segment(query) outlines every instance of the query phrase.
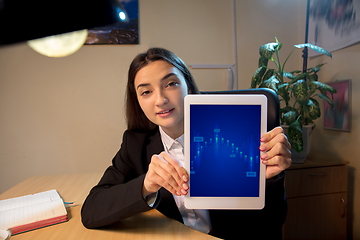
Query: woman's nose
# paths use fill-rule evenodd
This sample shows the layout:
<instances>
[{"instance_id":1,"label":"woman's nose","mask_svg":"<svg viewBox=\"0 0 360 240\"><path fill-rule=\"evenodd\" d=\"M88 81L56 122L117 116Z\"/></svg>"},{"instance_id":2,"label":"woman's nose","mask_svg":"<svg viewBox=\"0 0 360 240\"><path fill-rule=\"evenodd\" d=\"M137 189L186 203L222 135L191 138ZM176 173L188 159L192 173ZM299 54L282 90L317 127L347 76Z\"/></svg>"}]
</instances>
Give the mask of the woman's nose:
<instances>
[{"instance_id":1,"label":"woman's nose","mask_svg":"<svg viewBox=\"0 0 360 240\"><path fill-rule=\"evenodd\" d=\"M161 94L159 94L157 98L156 104L160 106L165 104L170 101L168 99L166 96L165 96Z\"/></svg>"}]
</instances>

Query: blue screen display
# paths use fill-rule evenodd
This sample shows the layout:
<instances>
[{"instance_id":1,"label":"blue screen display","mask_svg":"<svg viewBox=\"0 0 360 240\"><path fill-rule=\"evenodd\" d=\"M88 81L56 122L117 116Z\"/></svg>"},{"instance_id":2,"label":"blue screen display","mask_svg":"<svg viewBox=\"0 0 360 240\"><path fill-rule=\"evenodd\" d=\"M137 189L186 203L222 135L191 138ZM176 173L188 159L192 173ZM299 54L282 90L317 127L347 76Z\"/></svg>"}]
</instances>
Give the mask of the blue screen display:
<instances>
[{"instance_id":1,"label":"blue screen display","mask_svg":"<svg viewBox=\"0 0 360 240\"><path fill-rule=\"evenodd\" d=\"M260 151L259 152L261 127L261 105L190 105L190 112L190 197L259 197L259 191Z\"/></svg>"}]
</instances>

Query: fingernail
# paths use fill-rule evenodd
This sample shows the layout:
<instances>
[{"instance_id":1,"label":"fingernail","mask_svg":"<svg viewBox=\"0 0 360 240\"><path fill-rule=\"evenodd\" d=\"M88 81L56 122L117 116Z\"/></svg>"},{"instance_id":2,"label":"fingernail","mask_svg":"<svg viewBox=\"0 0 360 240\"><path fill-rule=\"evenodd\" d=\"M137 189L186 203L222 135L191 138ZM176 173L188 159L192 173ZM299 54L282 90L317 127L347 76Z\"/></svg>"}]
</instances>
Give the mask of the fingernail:
<instances>
[{"instance_id":1,"label":"fingernail","mask_svg":"<svg viewBox=\"0 0 360 240\"><path fill-rule=\"evenodd\" d=\"M264 153L260 155L260 157L262 160L266 160L268 156L266 153Z\"/></svg>"},{"instance_id":2,"label":"fingernail","mask_svg":"<svg viewBox=\"0 0 360 240\"><path fill-rule=\"evenodd\" d=\"M182 177L184 181L184 182L188 182L188 179L184 174L183 177Z\"/></svg>"},{"instance_id":3,"label":"fingernail","mask_svg":"<svg viewBox=\"0 0 360 240\"><path fill-rule=\"evenodd\" d=\"M180 196L182 195L178 192L176 192L177 197L178 196Z\"/></svg>"},{"instance_id":4,"label":"fingernail","mask_svg":"<svg viewBox=\"0 0 360 240\"><path fill-rule=\"evenodd\" d=\"M266 136L266 135L262 137L261 137L260 141L262 142L266 142L268 140Z\"/></svg>"},{"instance_id":5,"label":"fingernail","mask_svg":"<svg viewBox=\"0 0 360 240\"><path fill-rule=\"evenodd\" d=\"M187 186L189 185L185 183L182 185L183 189L187 190L189 187Z\"/></svg>"},{"instance_id":6,"label":"fingernail","mask_svg":"<svg viewBox=\"0 0 360 240\"><path fill-rule=\"evenodd\" d=\"M259 150L261 151L265 151L266 150L266 146L264 145L260 145Z\"/></svg>"},{"instance_id":7,"label":"fingernail","mask_svg":"<svg viewBox=\"0 0 360 240\"><path fill-rule=\"evenodd\" d=\"M184 195L188 194L186 193L188 192L183 189L181 189L182 194Z\"/></svg>"},{"instance_id":8,"label":"fingernail","mask_svg":"<svg viewBox=\"0 0 360 240\"><path fill-rule=\"evenodd\" d=\"M263 165L264 164L267 164L269 162L266 160L262 160Z\"/></svg>"}]
</instances>

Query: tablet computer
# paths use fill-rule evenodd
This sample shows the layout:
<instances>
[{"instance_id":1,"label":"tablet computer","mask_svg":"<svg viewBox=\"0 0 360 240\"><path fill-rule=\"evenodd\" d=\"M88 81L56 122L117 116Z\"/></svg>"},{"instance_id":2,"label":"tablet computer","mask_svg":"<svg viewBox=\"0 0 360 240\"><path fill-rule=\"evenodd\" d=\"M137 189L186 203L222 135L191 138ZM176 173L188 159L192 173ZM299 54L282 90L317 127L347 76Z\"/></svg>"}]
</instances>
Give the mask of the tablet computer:
<instances>
[{"instance_id":1,"label":"tablet computer","mask_svg":"<svg viewBox=\"0 0 360 240\"><path fill-rule=\"evenodd\" d=\"M267 96L260 94L251 94L207 95L197 94L185 96L184 105L185 133L185 168L189 175L189 190L185 198L185 207L189 209L263 209L265 202L265 165L261 163L259 145L260 147L260 138L267 130Z\"/></svg>"}]
</instances>

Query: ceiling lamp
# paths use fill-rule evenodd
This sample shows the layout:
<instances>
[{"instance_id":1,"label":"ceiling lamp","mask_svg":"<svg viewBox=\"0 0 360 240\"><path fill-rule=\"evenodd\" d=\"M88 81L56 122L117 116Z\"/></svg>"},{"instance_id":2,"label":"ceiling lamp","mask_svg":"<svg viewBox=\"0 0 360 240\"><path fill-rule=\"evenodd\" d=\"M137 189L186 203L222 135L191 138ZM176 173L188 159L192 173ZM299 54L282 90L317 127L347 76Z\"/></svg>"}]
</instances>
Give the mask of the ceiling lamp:
<instances>
[{"instance_id":1,"label":"ceiling lamp","mask_svg":"<svg viewBox=\"0 0 360 240\"><path fill-rule=\"evenodd\" d=\"M125 10L119 0L91 0L83 1L65 0L59 1L39 0L35 1L23 0L0 0L0 46L20 42L31 40L29 44L33 49L47 56L57 57L69 55L79 49L85 42L87 35L87 29L117 24L117 26L128 23L128 18L121 20L119 13L126 14ZM32 40L42 38L41 40Z\"/></svg>"},{"instance_id":2,"label":"ceiling lamp","mask_svg":"<svg viewBox=\"0 0 360 240\"><path fill-rule=\"evenodd\" d=\"M67 56L72 54L81 48L81 46L85 43L88 34L88 30L84 29L86 30L81 30L73 32L61 34L33 40L28 41L28 44L32 49L41 54L50 57L62 57Z\"/></svg>"}]
</instances>

